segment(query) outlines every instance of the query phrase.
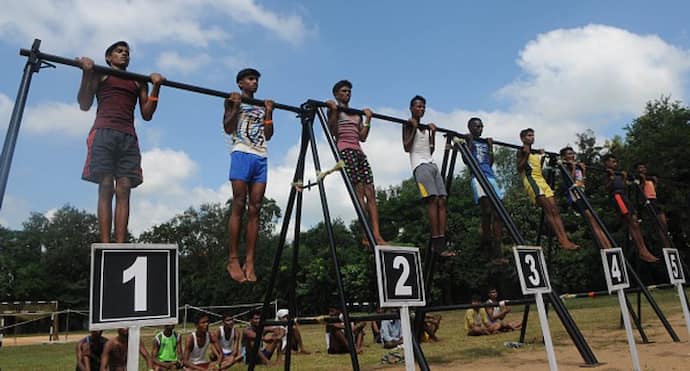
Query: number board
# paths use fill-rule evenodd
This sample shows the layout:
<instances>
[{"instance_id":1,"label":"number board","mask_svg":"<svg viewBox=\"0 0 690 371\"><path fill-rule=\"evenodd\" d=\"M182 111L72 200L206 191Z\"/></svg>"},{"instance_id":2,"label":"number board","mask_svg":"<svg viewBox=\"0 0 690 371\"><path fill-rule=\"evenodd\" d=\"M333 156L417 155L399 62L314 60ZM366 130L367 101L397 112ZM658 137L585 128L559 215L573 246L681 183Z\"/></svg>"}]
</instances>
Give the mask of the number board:
<instances>
[{"instance_id":1,"label":"number board","mask_svg":"<svg viewBox=\"0 0 690 371\"><path fill-rule=\"evenodd\" d=\"M684 273L680 256L678 250L673 248L664 248L663 251L664 256L671 285L672 284L684 284L686 280L685 281Z\"/></svg>"},{"instance_id":2,"label":"number board","mask_svg":"<svg viewBox=\"0 0 690 371\"><path fill-rule=\"evenodd\" d=\"M514 246L513 250L521 286L523 294L550 293L551 288L542 248L537 246Z\"/></svg>"},{"instance_id":3,"label":"number board","mask_svg":"<svg viewBox=\"0 0 690 371\"><path fill-rule=\"evenodd\" d=\"M630 287L629 282L625 258L621 247L605 249L600 250L606 280L609 293L617 290L621 290Z\"/></svg>"},{"instance_id":4,"label":"number board","mask_svg":"<svg viewBox=\"0 0 690 371\"><path fill-rule=\"evenodd\" d=\"M178 290L178 264L177 245L151 244L92 244L90 295L90 330L96 330L136 326L177 324Z\"/></svg>"},{"instance_id":5,"label":"number board","mask_svg":"<svg viewBox=\"0 0 690 371\"><path fill-rule=\"evenodd\" d=\"M375 246L376 267L378 283L380 306L385 307L420 306L426 305L423 277L419 249L414 247L380 246Z\"/></svg>"}]
</instances>

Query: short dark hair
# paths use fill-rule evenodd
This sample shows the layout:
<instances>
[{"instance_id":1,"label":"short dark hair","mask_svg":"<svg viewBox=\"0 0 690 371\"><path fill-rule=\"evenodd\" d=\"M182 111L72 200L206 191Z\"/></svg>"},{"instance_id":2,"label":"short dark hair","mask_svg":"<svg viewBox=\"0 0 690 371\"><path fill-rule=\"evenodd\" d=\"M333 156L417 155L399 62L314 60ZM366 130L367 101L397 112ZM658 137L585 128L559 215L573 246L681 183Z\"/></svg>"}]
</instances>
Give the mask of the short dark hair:
<instances>
[{"instance_id":1,"label":"short dark hair","mask_svg":"<svg viewBox=\"0 0 690 371\"><path fill-rule=\"evenodd\" d=\"M412 107L415 101L419 100L420 101L425 104L426 104L426 100L423 96L419 95L415 95L410 101L410 107Z\"/></svg>"},{"instance_id":2,"label":"short dark hair","mask_svg":"<svg viewBox=\"0 0 690 371\"><path fill-rule=\"evenodd\" d=\"M477 294L472 294L471 298L471 302L481 301L481 297Z\"/></svg>"},{"instance_id":3,"label":"short dark hair","mask_svg":"<svg viewBox=\"0 0 690 371\"><path fill-rule=\"evenodd\" d=\"M223 320L225 320L227 318L233 319L234 321L234 316L229 312L225 312L223 315Z\"/></svg>"},{"instance_id":4,"label":"short dark hair","mask_svg":"<svg viewBox=\"0 0 690 371\"><path fill-rule=\"evenodd\" d=\"M574 152L574 150L571 146L567 146L563 148L559 152L561 156L564 156L566 151L570 150Z\"/></svg>"},{"instance_id":5,"label":"short dark hair","mask_svg":"<svg viewBox=\"0 0 690 371\"><path fill-rule=\"evenodd\" d=\"M635 169L640 166L642 165L646 166L646 163L642 161L639 161L635 163L634 166Z\"/></svg>"},{"instance_id":6,"label":"short dark hair","mask_svg":"<svg viewBox=\"0 0 690 371\"><path fill-rule=\"evenodd\" d=\"M606 162L610 159L613 158L613 159L617 159L617 157L613 154L609 153L602 156L601 161L605 163Z\"/></svg>"},{"instance_id":7,"label":"short dark hair","mask_svg":"<svg viewBox=\"0 0 690 371\"><path fill-rule=\"evenodd\" d=\"M205 319L209 320L209 318L208 314L204 313L201 313L197 315L195 322L195 324L199 324L203 318L207 318Z\"/></svg>"},{"instance_id":8,"label":"short dark hair","mask_svg":"<svg viewBox=\"0 0 690 371\"><path fill-rule=\"evenodd\" d=\"M257 309L254 309L249 313L249 317L250 319L254 317L255 316L261 316L262 313L261 310Z\"/></svg>"},{"instance_id":9,"label":"short dark hair","mask_svg":"<svg viewBox=\"0 0 690 371\"><path fill-rule=\"evenodd\" d=\"M477 121L482 122L482 120L478 117L472 117L468 120L467 124L468 130L470 126L470 125L473 121Z\"/></svg>"},{"instance_id":10,"label":"short dark hair","mask_svg":"<svg viewBox=\"0 0 690 371\"><path fill-rule=\"evenodd\" d=\"M524 138L529 132L534 133L534 130L531 128L527 128L520 131L520 138Z\"/></svg>"},{"instance_id":11,"label":"short dark hair","mask_svg":"<svg viewBox=\"0 0 690 371\"><path fill-rule=\"evenodd\" d=\"M352 84L350 81L346 80L341 80L337 82L336 82L333 87L332 90L333 95L335 96L336 92L341 89L341 88L346 86L352 89Z\"/></svg>"},{"instance_id":12,"label":"short dark hair","mask_svg":"<svg viewBox=\"0 0 690 371\"><path fill-rule=\"evenodd\" d=\"M257 70L253 68L246 68L239 71L236 77L236 82L238 83L244 78L250 76L254 76L258 78L261 76L261 75L258 70Z\"/></svg>"},{"instance_id":13,"label":"short dark hair","mask_svg":"<svg viewBox=\"0 0 690 371\"><path fill-rule=\"evenodd\" d=\"M120 40L114 43L107 48L105 52L106 62L110 67L111 63L107 60L107 58L118 46L124 46L128 48L129 50L129 44L125 41Z\"/></svg>"}]
</instances>

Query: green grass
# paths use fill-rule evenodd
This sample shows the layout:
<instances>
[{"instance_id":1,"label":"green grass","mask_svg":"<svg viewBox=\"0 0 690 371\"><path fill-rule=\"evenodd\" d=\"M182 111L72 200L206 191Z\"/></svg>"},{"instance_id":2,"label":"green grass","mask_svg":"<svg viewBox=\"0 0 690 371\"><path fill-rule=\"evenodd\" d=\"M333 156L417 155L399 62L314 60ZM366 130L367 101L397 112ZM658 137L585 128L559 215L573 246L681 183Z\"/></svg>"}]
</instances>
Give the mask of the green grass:
<instances>
[{"instance_id":1,"label":"green grass","mask_svg":"<svg viewBox=\"0 0 690 371\"><path fill-rule=\"evenodd\" d=\"M519 350L507 349L502 345L506 341L518 341L519 332L514 332L482 337L468 337L464 335L463 322L464 311L446 312L440 313L443 317L438 335L441 341L437 343L424 343L423 348L430 366L472 361L481 358L509 357L510 353L533 349L541 350L544 346L539 343L541 336L536 307L532 305L526 335L527 344ZM605 297L574 299L566 300L565 303L582 333L594 351L608 347L613 343L626 342L625 337L613 340L602 336L609 329L619 329L619 312L617 299L614 295ZM73 370L75 358L74 354L75 342L66 343L17 346L5 346L0 349L0 371L24 370ZM293 355L292 369L301 371L318 370L351 370L350 355L330 355L325 353L324 329L322 325L301 325L306 347L314 353L310 355ZM386 352L378 345L372 343L371 333L367 332L365 340L365 352L358 357L362 370L383 370L392 368L392 366L381 365L379 361ZM680 314L681 310L676 289L667 289L652 292L660 307L668 317ZM651 339L669 337L643 297L642 316L647 334ZM570 346L573 344L556 316L552 314L549 319L554 344ZM522 317L522 306L514 307L509 320L516 321ZM143 329L142 333L148 348L155 329ZM70 340L78 340L84 334L70 334ZM636 295L632 294L628 297L636 309ZM11 344L13 340L11 336L5 336L5 344ZM674 326L677 333L685 331L681 326ZM281 365L271 369L282 369Z\"/></svg>"}]
</instances>

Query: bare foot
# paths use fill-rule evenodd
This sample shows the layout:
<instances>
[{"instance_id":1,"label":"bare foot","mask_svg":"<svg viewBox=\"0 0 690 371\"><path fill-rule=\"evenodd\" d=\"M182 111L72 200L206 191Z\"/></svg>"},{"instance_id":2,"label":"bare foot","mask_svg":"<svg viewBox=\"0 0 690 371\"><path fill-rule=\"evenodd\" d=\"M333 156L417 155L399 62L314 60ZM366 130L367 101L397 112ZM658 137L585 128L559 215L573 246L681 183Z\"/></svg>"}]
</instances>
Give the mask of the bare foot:
<instances>
[{"instance_id":1,"label":"bare foot","mask_svg":"<svg viewBox=\"0 0 690 371\"><path fill-rule=\"evenodd\" d=\"M653 263L657 262L660 259L653 255L648 251L646 250L640 250L639 255L640 259L646 262Z\"/></svg>"},{"instance_id":2,"label":"bare foot","mask_svg":"<svg viewBox=\"0 0 690 371\"><path fill-rule=\"evenodd\" d=\"M303 349L302 348L299 352L299 353L304 354L311 354L311 352L307 350Z\"/></svg>"},{"instance_id":3,"label":"bare foot","mask_svg":"<svg viewBox=\"0 0 690 371\"><path fill-rule=\"evenodd\" d=\"M388 242L384 240L381 236L379 236L375 238L377 246L378 245L388 245Z\"/></svg>"},{"instance_id":4,"label":"bare foot","mask_svg":"<svg viewBox=\"0 0 690 371\"><path fill-rule=\"evenodd\" d=\"M233 280L241 283L246 281L247 279L244 272L239 264L238 257L230 257L226 269Z\"/></svg>"},{"instance_id":5,"label":"bare foot","mask_svg":"<svg viewBox=\"0 0 690 371\"><path fill-rule=\"evenodd\" d=\"M575 250L579 249L579 245L576 244L568 240L561 243L562 248L566 250Z\"/></svg>"},{"instance_id":6,"label":"bare foot","mask_svg":"<svg viewBox=\"0 0 690 371\"><path fill-rule=\"evenodd\" d=\"M442 251L438 254L442 257L452 257L457 256L457 253L455 251L451 250L445 250L443 251Z\"/></svg>"},{"instance_id":7,"label":"bare foot","mask_svg":"<svg viewBox=\"0 0 690 371\"><path fill-rule=\"evenodd\" d=\"M253 262L249 261L247 261L246 263L245 261L245 266L243 267L244 273L246 277L246 281L251 282L256 282L257 278L254 271L254 267Z\"/></svg>"}]
</instances>

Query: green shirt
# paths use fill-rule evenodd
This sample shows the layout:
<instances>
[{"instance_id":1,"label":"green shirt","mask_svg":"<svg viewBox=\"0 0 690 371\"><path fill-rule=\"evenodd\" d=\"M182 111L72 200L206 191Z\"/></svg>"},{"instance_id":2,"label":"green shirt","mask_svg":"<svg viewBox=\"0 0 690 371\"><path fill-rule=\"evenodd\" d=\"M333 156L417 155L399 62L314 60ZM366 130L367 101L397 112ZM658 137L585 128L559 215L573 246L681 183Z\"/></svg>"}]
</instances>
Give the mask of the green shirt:
<instances>
[{"instance_id":1,"label":"green shirt","mask_svg":"<svg viewBox=\"0 0 690 371\"><path fill-rule=\"evenodd\" d=\"M156 340L159 346L158 359L159 361L168 362L174 362L178 360L176 348L177 348L177 344L180 339L179 335L175 331L168 337L165 336L163 332L159 332L155 337Z\"/></svg>"}]
</instances>

